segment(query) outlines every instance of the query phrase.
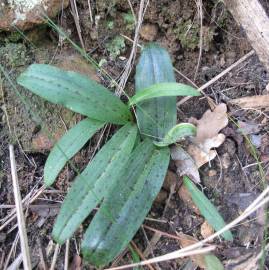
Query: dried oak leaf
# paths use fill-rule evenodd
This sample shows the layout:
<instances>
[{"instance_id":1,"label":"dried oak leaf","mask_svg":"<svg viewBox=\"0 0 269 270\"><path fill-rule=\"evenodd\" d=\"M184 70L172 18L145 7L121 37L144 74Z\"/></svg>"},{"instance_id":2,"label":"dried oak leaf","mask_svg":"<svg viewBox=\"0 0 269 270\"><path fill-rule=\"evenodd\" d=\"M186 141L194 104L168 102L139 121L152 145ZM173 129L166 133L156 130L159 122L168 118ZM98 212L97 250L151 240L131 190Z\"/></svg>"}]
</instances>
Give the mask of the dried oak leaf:
<instances>
[{"instance_id":1,"label":"dried oak leaf","mask_svg":"<svg viewBox=\"0 0 269 270\"><path fill-rule=\"evenodd\" d=\"M187 149L187 151L193 159L197 167L198 168L199 168L208 162L209 162L214 159L217 155L217 154L216 150L211 150L212 148L216 148L220 146L225 140L225 135L221 133L209 139L206 139L203 143L197 144L190 144Z\"/></svg>"},{"instance_id":2,"label":"dried oak leaf","mask_svg":"<svg viewBox=\"0 0 269 270\"><path fill-rule=\"evenodd\" d=\"M193 120L196 122L197 126L197 134L195 138L195 142L198 143L203 143L208 139L210 139L216 136L217 136L220 131L221 130L228 125L227 108L226 104L222 103L218 105L217 105L215 109L213 111L209 110L205 112L200 120Z\"/></svg>"},{"instance_id":3,"label":"dried oak leaf","mask_svg":"<svg viewBox=\"0 0 269 270\"><path fill-rule=\"evenodd\" d=\"M225 139L225 135L218 132L228 125L227 106L223 103L216 106L216 108L212 111L210 110L206 111L200 120L193 118L191 120L192 123L197 125L197 135L188 146L186 152L180 147L174 146L171 151L171 156L175 163L177 167L177 174L181 176L186 175L190 177L194 182L198 183L200 182L200 178L198 170L200 167L214 159L217 155L216 150L212 150L213 148L217 148L223 143Z\"/></svg>"},{"instance_id":4,"label":"dried oak leaf","mask_svg":"<svg viewBox=\"0 0 269 270\"><path fill-rule=\"evenodd\" d=\"M171 157L175 162L175 164L177 168L177 174L180 176L186 175L191 178L194 182L198 183L200 182L200 178L198 168L195 162L192 158L189 153L188 153L180 147L178 146L173 146L171 149Z\"/></svg>"}]
</instances>

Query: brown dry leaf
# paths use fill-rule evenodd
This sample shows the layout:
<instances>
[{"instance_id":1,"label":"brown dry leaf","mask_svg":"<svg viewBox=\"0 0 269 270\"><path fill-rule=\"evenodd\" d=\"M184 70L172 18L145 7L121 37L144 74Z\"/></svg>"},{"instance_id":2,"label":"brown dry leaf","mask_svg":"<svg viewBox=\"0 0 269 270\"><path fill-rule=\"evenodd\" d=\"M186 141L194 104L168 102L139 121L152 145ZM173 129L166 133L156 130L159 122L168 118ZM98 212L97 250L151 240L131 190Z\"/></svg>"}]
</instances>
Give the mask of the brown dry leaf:
<instances>
[{"instance_id":1,"label":"brown dry leaf","mask_svg":"<svg viewBox=\"0 0 269 270\"><path fill-rule=\"evenodd\" d=\"M192 210L195 214L199 215L201 214L198 208L194 203L188 190L184 185L180 185L182 186L179 189L178 194L180 198L188 208Z\"/></svg>"},{"instance_id":2,"label":"brown dry leaf","mask_svg":"<svg viewBox=\"0 0 269 270\"><path fill-rule=\"evenodd\" d=\"M225 139L225 134L219 133L221 129L227 126L228 122L227 111L227 106L221 102L213 111L210 110L206 111L200 120L193 118L191 120L192 123L197 125L197 134L193 141L188 145L186 153L181 147L173 147L171 153L172 158L175 162L177 167L177 174L181 176L186 175L190 177L194 182L199 183L200 179L198 170L200 167L214 159L217 155L216 150L212 150L213 148L217 148L223 143Z\"/></svg>"},{"instance_id":3,"label":"brown dry leaf","mask_svg":"<svg viewBox=\"0 0 269 270\"><path fill-rule=\"evenodd\" d=\"M211 150L212 148L216 148L220 146L225 140L225 135L221 133L210 139L206 139L203 143L198 144L190 144L188 147L187 151L193 159L198 169L199 168L214 159L217 155L217 154L216 150Z\"/></svg>"},{"instance_id":4,"label":"brown dry leaf","mask_svg":"<svg viewBox=\"0 0 269 270\"><path fill-rule=\"evenodd\" d=\"M82 264L82 260L80 256L79 255L75 255L73 258L70 268L70 270L80 270L82 269L82 265L80 264Z\"/></svg>"},{"instance_id":5,"label":"brown dry leaf","mask_svg":"<svg viewBox=\"0 0 269 270\"><path fill-rule=\"evenodd\" d=\"M181 233L177 236L180 238L179 242L182 247L183 248L193 244L195 244L199 241L193 237L182 233ZM206 268L206 263L204 257L204 255L194 255L189 257L193 260L193 262L196 264L201 268Z\"/></svg>"},{"instance_id":6,"label":"brown dry leaf","mask_svg":"<svg viewBox=\"0 0 269 270\"><path fill-rule=\"evenodd\" d=\"M203 143L205 140L210 139L216 136L217 136L221 129L222 129L228 125L227 108L226 104L222 103L218 105L217 105L215 109L213 111L209 110L205 112L200 120L196 120L197 126L197 134L195 140L196 143Z\"/></svg>"},{"instance_id":7,"label":"brown dry leaf","mask_svg":"<svg viewBox=\"0 0 269 270\"><path fill-rule=\"evenodd\" d=\"M255 109L260 108L268 108L269 106L269 95L262 95L258 96L255 96L245 97L234 99L228 102L234 105L238 105L240 107L244 109L255 108Z\"/></svg>"},{"instance_id":8,"label":"brown dry leaf","mask_svg":"<svg viewBox=\"0 0 269 270\"><path fill-rule=\"evenodd\" d=\"M179 146L173 146L171 149L171 157L175 162L177 169L177 174L180 176L186 175L191 178L194 182L198 183L200 182L200 178L198 168L195 162L190 155Z\"/></svg>"},{"instance_id":9,"label":"brown dry leaf","mask_svg":"<svg viewBox=\"0 0 269 270\"><path fill-rule=\"evenodd\" d=\"M203 237L205 239L213 234L214 234L214 230L212 226L206 221L201 225L200 231L201 229L201 234Z\"/></svg>"}]
</instances>

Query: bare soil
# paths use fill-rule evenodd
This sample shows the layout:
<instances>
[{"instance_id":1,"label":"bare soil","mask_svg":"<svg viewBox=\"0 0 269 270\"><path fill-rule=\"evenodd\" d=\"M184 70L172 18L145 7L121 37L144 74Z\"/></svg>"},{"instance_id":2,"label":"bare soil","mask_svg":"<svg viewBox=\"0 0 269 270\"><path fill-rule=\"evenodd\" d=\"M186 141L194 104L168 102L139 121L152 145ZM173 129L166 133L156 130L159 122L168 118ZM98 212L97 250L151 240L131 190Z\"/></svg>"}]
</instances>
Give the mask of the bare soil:
<instances>
[{"instance_id":1,"label":"bare soil","mask_svg":"<svg viewBox=\"0 0 269 270\"><path fill-rule=\"evenodd\" d=\"M200 26L195 1L172 0L150 1L144 20L140 43L144 44L152 40L160 43L170 52L175 68L200 86L218 74L252 49L240 28L222 4L214 1L204 1L203 12L203 47L199 70L195 79L195 72L199 57L199 40ZM43 167L51 145L38 123L7 80L2 77L0 96L0 226L6 223L6 218L14 208L14 200L10 174L8 143L14 143L22 198L42 187ZM227 136L225 143L218 149L218 158L201 168L200 173L204 190L208 197L218 208L226 222L230 222L246 208L262 190L262 185L258 167L249 144L232 121L222 132ZM81 29L86 51L117 81L120 77L129 55L132 43L120 35L133 38L134 24L130 17L131 11L127 1L92 1L93 23L90 19L88 1L82 0L77 3ZM33 62L59 64L74 56L80 61L75 70L83 72L80 68L85 63L75 52L66 39L62 40L53 30L45 26L25 32L26 39L17 33L0 33L0 61L14 82L19 73ZM27 228L34 269L43 269L40 260L40 252L44 249L44 256L50 266L53 254L51 230L62 200L75 175L71 168L67 167L63 171L54 187L44 192L32 203L28 205L27 218ZM174 235L180 232L202 239L200 228L205 219L198 215L181 200L177 192L182 180L178 179L176 190L169 198L170 188L165 187L161 190L162 195L154 204L144 224L161 231ZM204 92L217 103L224 102L239 97L265 94L269 78L267 72L254 55L208 88ZM244 262L259 251L263 236L262 213L257 213L246 223L236 227L232 231L236 239L232 244L216 240L218 247L216 254L225 264L226 269L240 269ZM49 104L16 85L18 91L27 98L33 112L38 112L52 135L57 139L81 117L60 107ZM267 111L241 110L229 105L229 113L235 120L253 124L260 128L249 137L254 144L258 139L263 141L256 146L257 155L265 162L262 164L268 181L267 169L269 153L268 120ZM0 230L0 269L4 269L9 253L13 247L9 264L20 254L20 244L14 244L17 235L16 218ZM209 107L206 98L194 98L180 106L178 113L178 121L185 121L192 117L200 118ZM78 257L83 229L82 225L70 242L69 254L71 269L95 269L84 263L80 265ZM55 20L76 44L80 42L71 12L67 8ZM157 256L176 250L180 247L177 240L162 236L152 249L148 257ZM98 133L74 159L75 165L82 170L94 152L99 138ZM141 252L147 248L153 232L141 228L133 240ZM180 259L161 263L153 269L196 269L180 267L190 263L189 259ZM84 71L108 87L111 83L100 73L96 72L90 67ZM57 260L56 269L63 269L65 246L62 246ZM115 264L119 265L132 262L131 255L127 251ZM128 81L126 90L130 95L134 90L134 70ZM115 128L106 130L103 138L98 147L111 136ZM138 13L139 1L133 0L134 11ZM188 83L182 76L176 74L178 82ZM264 6L269 13L268 2L264 0ZM171 161L170 170L175 172L175 168Z\"/></svg>"}]
</instances>

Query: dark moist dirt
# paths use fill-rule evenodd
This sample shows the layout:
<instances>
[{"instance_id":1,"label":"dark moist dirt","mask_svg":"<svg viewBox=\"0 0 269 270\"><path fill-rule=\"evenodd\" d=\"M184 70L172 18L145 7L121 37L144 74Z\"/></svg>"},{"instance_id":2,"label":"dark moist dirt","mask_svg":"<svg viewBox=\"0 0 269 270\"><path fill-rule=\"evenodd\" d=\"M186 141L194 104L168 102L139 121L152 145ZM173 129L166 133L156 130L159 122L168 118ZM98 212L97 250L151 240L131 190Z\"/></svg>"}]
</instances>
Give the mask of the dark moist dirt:
<instances>
[{"instance_id":1,"label":"dark moist dirt","mask_svg":"<svg viewBox=\"0 0 269 270\"><path fill-rule=\"evenodd\" d=\"M31 110L38 113L43 121L38 123L8 82L2 77L0 100L0 202L3 206L0 210L1 219L5 218L10 212L14 203L10 174L8 144L14 142L21 193L23 197L42 186L43 169L51 144L42 125L57 139L68 129L82 118L60 107L50 104L22 89L16 84L17 89L31 105ZM227 137L225 142L218 150L218 158L201 168L200 173L205 193L217 207L222 214L226 222L233 220L249 205L261 190L261 181L257 166L245 167L255 162L249 145L231 121L223 131ZM115 79L119 79L128 58L132 44L123 38L120 34L133 38L134 23L128 1L92 1L93 22L91 23L87 0L77 3L82 35L87 52ZM199 34L200 28L195 2L179 0L169 1L150 1L144 20L140 43L144 44L150 41L156 41L168 49L175 67L193 81L199 55ZM66 40L62 39L52 30L45 26L40 26L25 33L27 40L23 38L17 33L1 33L0 50L0 60L12 81L31 63L52 63L68 69L71 62L72 69L86 74L107 86L111 86L109 80L93 70L72 48ZM222 4L207 0L203 7L204 21L203 49L200 66L195 83L201 86L252 49L241 30ZM34 268L39 269L41 247L47 249L46 259L50 265L53 254L51 231L60 204L75 174L68 166L63 171L54 187L39 197L28 210L27 227L32 260ZM170 191L167 187L161 190L162 195L156 200L148 217L154 220L146 220L145 224L156 229L175 235L180 232L202 239L200 227L205 220L196 214L181 200L176 192L167 200ZM268 75L255 55L204 91L217 103L225 102L238 97L265 94L265 88L268 83ZM216 253L221 260L226 262L226 269L239 269L246 253L255 254L259 251L262 235L261 214L257 221L254 214L254 220L233 229L235 240L232 244L216 241L218 248ZM264 143L257 147L257 153L264 161L269 156L268 121L266 112L244 111L229 106L229 113L236 120L251 122L262 126L256 135L261 137ZM190 116L200 118L209 107L205 98L193 98L180 107L178 113L178 121L187 121ZM83 169L95 151L96 145L100 146L113 134L115 127L105 129L104 137L98 145L98 133L73 160L77 167ZM1 270L6 261L17 233L17 229L12 227L17 223L13 221L0 232L0 255ZM74 41L80 44L71 11L67 9L55 20ZM79 269L79 258L76 254L79 250L83 229L82 225L70 242L69 254L71 269ZM175 240L162 236L156 245L151 248L155 257L178 249L180 244ZM140 230L133 240L142 252L148 245L148 240L153 236L153 232ZM179 259L173 261L160 263L158 269L181 269L186 263L190 263L188 259ZM63 269L65 247L63 246L58 257L56 269ZM134 70L127 84L126 92L130 94L134 93ZM129 263L133 260L128 251L116 264ZM19 255L20 249L18 244L17 249L12 255L10 263ZM136 14L139 7L139 1L132 1ZM230 266L228 261L233 259L235 253L238 259ZM181 76L177 74L177 81L188 83ZM82 269L94 269L83 262ZM264 1L264 5L268 13L268 2ZM170 163L171 171L175 170L174 164ZM266 172L267 163L263 163Z\"/></svg>"}]
</instances>

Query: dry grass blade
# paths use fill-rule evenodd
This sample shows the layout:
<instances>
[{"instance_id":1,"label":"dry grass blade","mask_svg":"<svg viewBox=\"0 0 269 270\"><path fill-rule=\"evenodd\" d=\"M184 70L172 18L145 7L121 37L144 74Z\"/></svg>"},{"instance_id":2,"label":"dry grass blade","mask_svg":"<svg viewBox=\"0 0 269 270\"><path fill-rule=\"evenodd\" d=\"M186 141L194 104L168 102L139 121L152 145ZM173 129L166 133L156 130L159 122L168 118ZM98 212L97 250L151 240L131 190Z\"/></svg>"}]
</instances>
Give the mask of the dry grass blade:
<instances>
[{"instance_id":1,"label":"dry grass blade","mask_svg":"<svg viewBox=\"0 0 269 270\"><path fill-rule=\"evenodd\" d=\"M199 91L203 93L203 90L207 88L211 85L217 81L222 77L228 73L233 69L253 55L256 53L254 52L256 51L252 50L250 52L245 55L233 64L216 76L202 86L197 89ZM181 105L190 99L192 97L186 97L182 99L177 103L177 106L179 106Z\"/></svg>"},{"instance_id":2,"label":"dry grass blade","mask_svg":"<svg viewBox=\"0 0 269 270\"><path fill-rule=\"evenodd\" d=\"M229 230L256 211L258 209L263 206L269 202L269 196L265 197L269 192L269 187L267 187L257 198L242 214L224 227L223 228L207 238L199 242L182 249L167 254L134 264L126 265L118 267L113 268L109 268L109 270L115 270L126 269L132 267L136 267L140 266L174 259L182 257L195 255L205 253L211 251L216 247L212 246L205 248L201 248L203 245L217 237L218 237L223 233Z\"/></svg>"},{"instance_id":3,"label":"dry grass blade","mask_svg":"<svg viewBox=\"0 0 269 270\"><path fill-rule=\"evenodd\" d=\"M80 41L82 47L85 51L85 47L83 39L81 33L82 33L79 21L79 17L77 7L76 0L72 0L70 1L72 13L75 23L77 31Z\"/></svg>"},{"instance_id":4,"label":"dry grass blade","mask_svg":"<svg viewBox=\"0 0 269 270\"><path fill-rule=\"evenodd\" d=\"M143 254L137 246L133 240L131 243L132 246L135 250L139 256L142 260L146 260L146 259ZM148 265L149 270L156 270L150 265Z\"/></svg>"},{"instance_id":5,"label":"dry grass blade","mask_svg":"<svg viewBox=\"0 0 269 270\"><path fill-rule=\"evenodd\" d=\"M7 269L8 270L17 270L19 267L23 259L23 256L21 252L19 255L12 263ZM28 270L28 268L24 268L27 270Z\"/></svg>"},{"instance_id":6,"label":"dry grass blade","mask_svg":"<svg viewBox=\"0 0 269 270\"><path fill-rule=\"evenodd\" d=\"M166 254L166 255L158 257L137 263L127 265L123 266L116 267L104 269L107 270L117 270L126 269L128 268L142 266L159 262L174 259L174 257L168 256L171 254ZM210 247L200 248L193 251L189 251L183 252L176 257L177 258L187 257L190 256L195 255L208 253L216 248L213 246L208 246ZM163 258L160 258L161 257Z\"/></svg>"},{"instance_id":7,"label":"dry grass blade","mask_svg":"<svg viewBox=\"0 0 269 270\"><path fill-rule=\"evenodd\" d=\"M22 201L24 205L25 203L26 207L33 202L44 192L45 188L45 186L41 186L40 188L35 191L32 192L32 190ZM10 222L16 218L16 211L14 208L10 213L10 214L5 217L3 225L1 225L0 230L0 231L4 229Z\"/></svg>"},{"instance_id":8,"label":"dry grass blade","mask_svg":"<svg viewBox=\"0 0 269 270\"><path fill-rule=\"evenodd\" d=\"M198 0L196 1L198 16L200 20L200 24L199 45L199 53L198 60L195 71L194 77L194 81L196 80L198 72L201 62L202 55L203 49L203 5L202 0Z\"/></svg>"},{"instance_id":9,"label":"dry grass blade","mask_svg":"<svg viewBox=\"0 0 269 270\"><path fill-rule=\"evenodd\" d=\"M17 233L12 245L7 256L5 256L5 263L3 269L3 270L7 270L11 257L15 250L19 239L19 233Z\"/></svg>"},{"instance_id":10,"label":"dry grass blade","mask_svg":"<svg viewBox=\"0 0 269 270\"><path fill-rule=\"evenodd\" d=\"M70 241L69 238L66 242L65 258L64 261L64 270L68 270L69 256L69 251Z\"/></svg>"},{"instance_id":11,"label":"dry grass blade","mask_svg":"<svg viewBox=\"0 0 269 270\"><path fill-rule=\"evenodd\" d=\"M20 192L19 188L17 172L16 167L16 163L15 158L14 149L13 145L9 145L10 159L11 170L13 187L14 194L15 200L16 210L18 226L20 238L21 248L22 253L23 263L25 269L30 270L32 269L29 250L28 241L26 230L25 221L22 204Z\"/></svg>"},{"instance_id":12,"label":"dry grass blade","mask_svg":"<svg viewBox=\"0 0 269 270\"><path fill-rule=\"evenodd\" d=\"M120 81L118 86L115 92L116 95L120 96L124 90L125 86L131 71L135 58L138 45L139 34L140 30L143 20L144 15L148 5L149 1L141 0L140 3L138 18L138 20L136 22L135 34L132 49L130 55ZM136 18L135 15L134 18Z\"/></svg>"},{"instance_id":13,"label":"dry grass blade","mask_svg":"<svg viewBox=\"0 0 269 270\"><path fill-rule=\"evenodd\" d=\"M56 263L58 254L59 252L60 245L58 244L56 244L53 256L52 263L51 262L50 270L54 270L55 268Z\"/></svg>"}]
</instances>

